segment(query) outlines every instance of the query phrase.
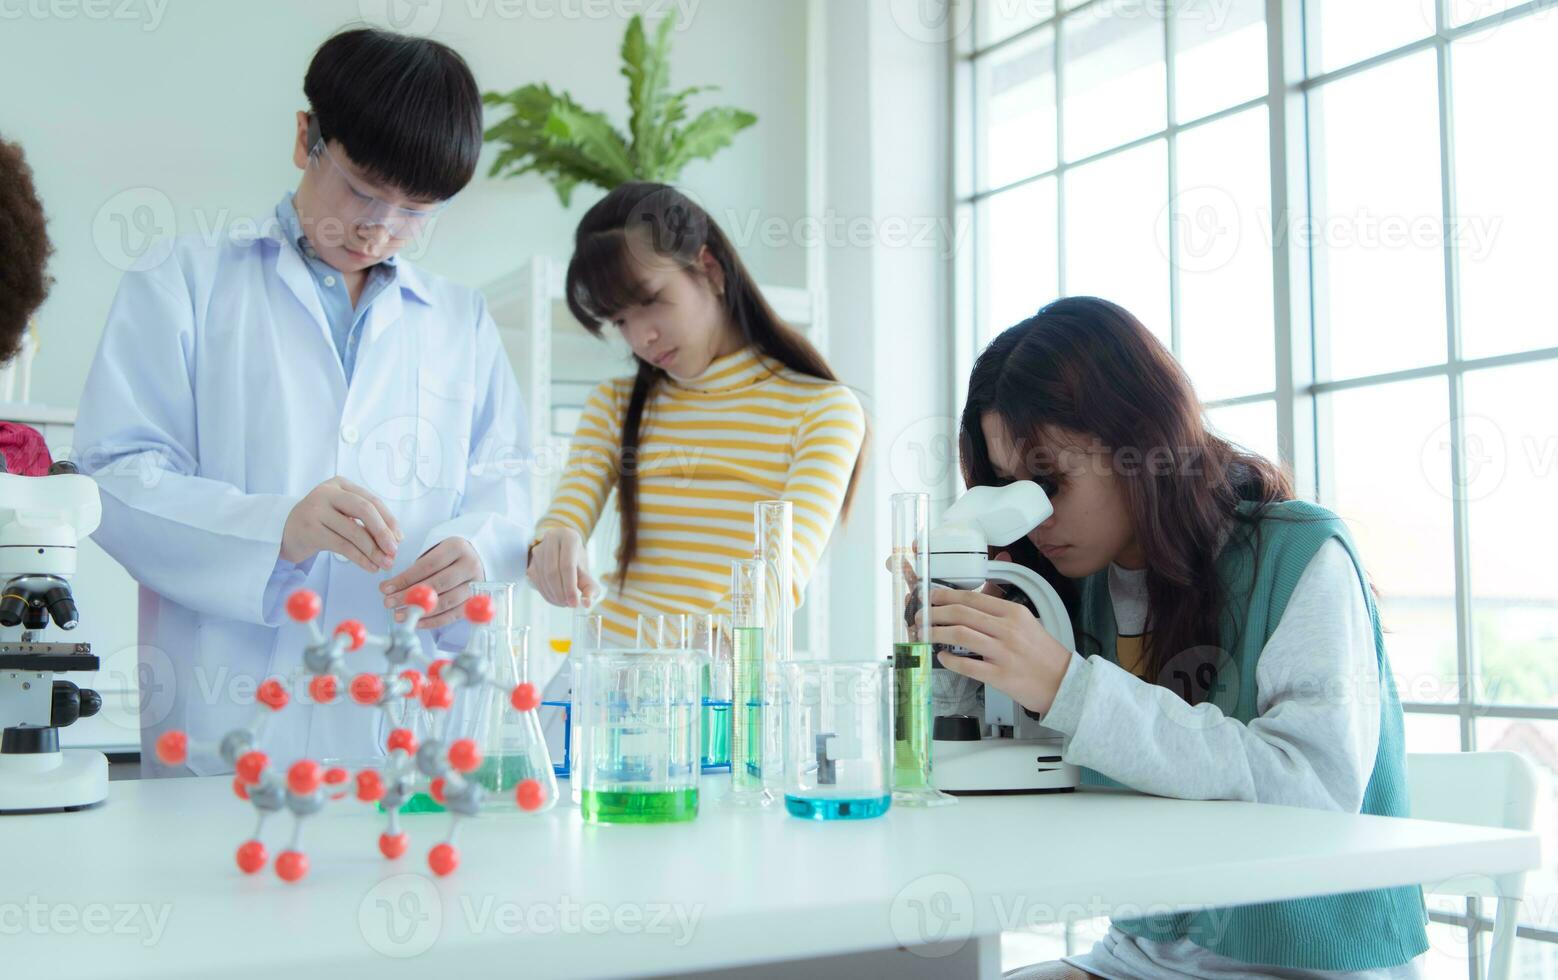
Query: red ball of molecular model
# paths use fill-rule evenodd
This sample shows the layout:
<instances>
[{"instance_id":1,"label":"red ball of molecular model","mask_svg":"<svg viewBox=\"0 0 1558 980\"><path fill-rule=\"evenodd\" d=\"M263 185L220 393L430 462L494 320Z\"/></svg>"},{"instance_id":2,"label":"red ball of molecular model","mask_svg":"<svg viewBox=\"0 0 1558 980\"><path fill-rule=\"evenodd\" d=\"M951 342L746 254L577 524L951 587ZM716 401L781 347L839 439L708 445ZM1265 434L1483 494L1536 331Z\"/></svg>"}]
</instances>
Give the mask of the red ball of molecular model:
<instances>
[{"instance_id":1,"label":"red ball of molecular model","mask_svg":"<svg viewBox=\"0 0 1558 980\"><path fill-rule=\"evenodd\" d=\"M295 591L285 603L289 617L308 626L312 640L302 655L308 693L318 705L349 701L383 711L390 724L383 766L351 773L342 768L325 768L312 759L300 759L282 771L256 745L266 716L280 713L292 701L288 685L273 677L258 686L256 716L248 726L230 731L213 748L234 771L233 791L259 813L256 829L236 852L236 864L245 875L259 872L270 858L261 838L266 820L286 808L295 818L288 846L275 856L275 871L286 882L297 882L309 872L309 859L300 846L303 820L321 811L327 802L351 796L362 802L379 804L387 818L387 829L378 837L378 849L386 859L399 859L409 849L409 836L400 826L400 811L425 777L429 793L451 813L448 835L428 852L428 866L440 877L456 870L460 857L455 841L461 819L478 815L485 789L472 775L482 765L482 750L472 738L444 738L457 690L474 696L484 688L500 691L507 706L525 715L534 712L540 702L533 684L521 683L511 689L497 685L488 655L476 640L493 617L491 596L475 595L462 608L473 627L471 645L450 660L426 657L415 632L418 621L436 608L438 596L432 588L421 584L407 592L408 613L382 637L370 634L361 622L347 619L327 637L317 621L323 607L317 594L308 590ZM529 719L537 735L538 776L521 780L513 790L519 809L531 813L554 805L558 791L538 725ZM158 738L155 751L164 765L184 764L192 748L186 733L171 729ZM383 650L384 673L348 673L345 656L366 647ZM420 744L407 722L408 708L417 702L426 713L428 736Z\"/></svg>"}]
</instances>

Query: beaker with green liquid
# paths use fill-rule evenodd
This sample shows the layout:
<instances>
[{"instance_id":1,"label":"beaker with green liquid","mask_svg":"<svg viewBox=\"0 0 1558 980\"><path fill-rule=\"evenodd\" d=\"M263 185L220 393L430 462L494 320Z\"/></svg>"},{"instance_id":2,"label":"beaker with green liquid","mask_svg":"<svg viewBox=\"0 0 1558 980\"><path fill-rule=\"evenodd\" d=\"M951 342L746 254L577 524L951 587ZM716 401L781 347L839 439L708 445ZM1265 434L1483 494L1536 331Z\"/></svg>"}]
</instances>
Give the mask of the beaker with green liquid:
<instances>
[{"instance_id":1,"label":"beaker with green liquid","mask_svg":"<svg viewBox=\"0 0 1558 980\"><path fill-rule=\"evenodd\" d=\"M597 650L582 659L583 697L576 688L574 710L580 714L583 731L577 767L570 777L579 780L581 813L587 822L599 824L639 824L680 822L694 819L698 813L701 737L700 656L693 650L664 649L660 650Z\"/></svg>"},{"instance_id":2,"label":"beaker with green liquid","mask_svg":"<svg viewBox=\"0 0 1558 980\"><path fill-rule=\"evenodd\" d=\"M926 493L900 493L891 496L892 550L888 566L892 577L891 602L894 642L890 661L893 677L893 711L894 751L893 802L898 805L923 807L953 804L957 799L934 788L931 781L933 717L932 686L934 655L930 635L928 532L929 499Z\"/></svg>"},{"instance_id":3,"label":"beaker with green liquid","mask_svg":"<svg viewBox=\"0 0 1558 980\"><path fill-rule=\"evenodd\" d=\"M799 661L784 665L784 795L786 810L793 816L816 820L866 819L883 815L891 807L894 760L890 671L886 660L861 661Z\"/></svg>"}]
</instances>

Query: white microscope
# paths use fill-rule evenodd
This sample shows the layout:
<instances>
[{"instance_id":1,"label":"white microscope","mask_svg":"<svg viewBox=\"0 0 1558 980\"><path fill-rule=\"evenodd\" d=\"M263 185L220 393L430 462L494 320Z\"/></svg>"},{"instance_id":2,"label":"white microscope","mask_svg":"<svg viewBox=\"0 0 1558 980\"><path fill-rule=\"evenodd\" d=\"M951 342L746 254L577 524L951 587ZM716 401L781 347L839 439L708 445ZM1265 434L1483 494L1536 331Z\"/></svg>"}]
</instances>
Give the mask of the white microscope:
<instances>
[{"instance_id":1,"label":"white microscope","mask_svg":"<svg viewBox=\"0 0 1558 980\"><path fill-rule=\"evenodd\" d=\"M1077 767L1061 761L1062 735L1045 727L1003 693L949 670L937 669L933 677L932 783L937 789L956 795L990 795L1073 791L1079 783ZM1036 572L1015 563L989 560L987 549L1011 544L1050 517L1054 510L1043 489L1031 481L1021 481L1002 486L976 486L955 501L929 536L929 569L933 583L960 589L979 589L989 582L1004 582L1024 592L1045 629L1068 650L1076 650L1071 621L1058 592Z\"/></svg>"},{"instance_id":2,"label":"white microscope","mask_svg":"<svg viewBox=\"0 0 1558 980\"><path fill-rule=\"evenodd\" d=\"M91 478L77 473L73 463L56 461L46 476L0 475L0 626L23 628L19 639L0 643L0 814L77 810L104 801L108 791L108 761L101 752L59 748L59 729L98 712L101 696L55 674L99 670L100 662L87 643L37 642L33 636L52 622L63 630L75 629L79 617L68 580L77 570L77 541L97 528L102 514L97 485Z\"/></svg>"}]
</instances>

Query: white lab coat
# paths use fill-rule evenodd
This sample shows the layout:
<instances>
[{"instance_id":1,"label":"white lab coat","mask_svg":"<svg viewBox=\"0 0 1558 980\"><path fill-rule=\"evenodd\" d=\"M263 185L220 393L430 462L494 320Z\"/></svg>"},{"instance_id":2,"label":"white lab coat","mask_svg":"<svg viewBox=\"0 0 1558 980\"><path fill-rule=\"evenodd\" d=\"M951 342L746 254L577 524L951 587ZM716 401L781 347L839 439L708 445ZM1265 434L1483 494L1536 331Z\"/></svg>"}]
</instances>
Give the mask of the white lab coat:
<instances>
[{"instance_id":1,"label":"white lab coat","mask_svg":"<svg viewBox=\"0 0 1558 980\"><path fill-rule=\"evenodd\" d=\"M285 596L304 585L322 596L324 628L354 617L381 634L390 619L378 586L446 537L470 539L490 580L521 581L532 522L525 475L530 455L521 396L482 295L399 262L398 281L375 301L362 328L354 376L348 388L313 281L297 251L282 241L272 221L269 236L208 243L192 237L165 242L123 277L77 413L75 456L102 488L103 521L94 538L138 580L143 773L183 773L157 764L152 747L163 730L184 729L192 739L189 768L200 775L229 771L214 751L221 736L255 716L255 687L266 678L297 673L307 633L284 614ZM405 534L392 571L375 576L328 552L298 566L278 559L283 526L294 505L312 488L337 474L366 487L386 501ZM366 760L381 754L385 730L378 711L349 702L314 706L299 683L289 707L266 723L261 747L281 766L300 758ZM351 670L381 671L383 657L364 651L348 655ZM465 625L437 630L439 647L463 644Z\"/></svg>"}]
</instances>

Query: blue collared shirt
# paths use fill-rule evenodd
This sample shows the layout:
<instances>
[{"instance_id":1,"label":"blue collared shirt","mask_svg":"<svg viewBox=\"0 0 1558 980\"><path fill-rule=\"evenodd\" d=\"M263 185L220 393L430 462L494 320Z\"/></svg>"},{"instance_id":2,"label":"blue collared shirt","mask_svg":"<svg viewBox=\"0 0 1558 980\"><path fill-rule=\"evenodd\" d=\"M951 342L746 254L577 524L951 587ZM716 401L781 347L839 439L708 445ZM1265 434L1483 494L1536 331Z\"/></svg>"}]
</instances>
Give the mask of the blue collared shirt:
<instances>
[{"instance_id":1,"label":"blue collared shirt","mask_svg":"<svg viewBox=\"0 0 1558 980\"><path fill-rule=\"evenodd\" d=\"M340 272L320 258L302 228L292 195L289 191L277 206L276 215L287 241L295 246L303 258L316 287L345 376L349 384L353 374L362 325L374 300L397 281L397 256L391 256L368 269L368 276L354 310L344 278Z\"/></svg>"}]
</instances>

